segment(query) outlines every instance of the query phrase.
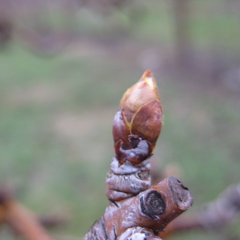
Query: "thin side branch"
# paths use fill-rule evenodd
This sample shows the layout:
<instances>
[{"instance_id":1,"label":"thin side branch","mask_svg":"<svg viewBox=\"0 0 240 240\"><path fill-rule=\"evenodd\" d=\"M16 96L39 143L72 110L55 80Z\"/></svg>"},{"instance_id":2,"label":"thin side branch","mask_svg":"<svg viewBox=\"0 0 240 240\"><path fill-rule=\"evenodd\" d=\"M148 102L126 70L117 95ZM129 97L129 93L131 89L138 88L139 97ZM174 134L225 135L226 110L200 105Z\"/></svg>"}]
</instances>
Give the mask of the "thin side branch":
<instances>
[{"instance_id":1,"label":"thin side branch","mask_svg":"<svg viewBox=\"0 0 240 240\"><path fill-rule=\"evenodd\" d=\"M1 220L9 225L14 231L16 233L28 240L53 240L47 233L43 227L41 225L33 213L32 213L20 204L12 199L11 194L6 190L1 190L0 193L0 216Z\"/></svg>"},{"instance_id":2,"label":"thin side branch","mask_svg":"<svg viewBox=\"0 0 240 240\"><path fill-rule=\"evenodd\" d=\"M215 230L219 230L219 229L235 220L240 211L240 184L230 186L224 191L220 194L218 198L210 203L206 204L193 214L180 217L176 219L167 226L166 231L160 234L161 237L165 238L173 234L175 234L181 231L186 231L192 229L203 229L207 230L211 229L211 231Z\"/></svg>"}]
</instances>

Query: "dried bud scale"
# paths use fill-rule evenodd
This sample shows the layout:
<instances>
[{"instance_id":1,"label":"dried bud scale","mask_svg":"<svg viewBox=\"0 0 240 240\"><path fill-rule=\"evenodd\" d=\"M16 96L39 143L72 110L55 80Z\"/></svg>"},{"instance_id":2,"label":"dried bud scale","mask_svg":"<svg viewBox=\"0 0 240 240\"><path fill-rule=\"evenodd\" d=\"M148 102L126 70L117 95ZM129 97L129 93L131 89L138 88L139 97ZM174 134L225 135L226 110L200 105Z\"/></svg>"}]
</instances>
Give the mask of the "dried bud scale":
<instances>
[{"instance_id":1,"label":"dried bud scale","mask_svg":"<svg viewBox=\"0 0 240 240\"><path fill-rule=\"evenodd\" d=\"M150 167L149 159L147 159L138 165L134 165L129 162L125 162L124 164L120 165L118 160L114 157L111 165L111 169L107 175L106 181L107 189L106 193L109 200L114 201L118 201L134 196L143 191L147 189L151 186Z\"/></svg>"},{"instance_id":2,"label":"dried bud scale","mask_svg":"<svg viewBox=\"0 0 240 240\"><path fill-rule=\"evenodd\" d=\"M134 228L130 228L119 237L118 240L160 240L162 239L154 235L154 234L152 230L141 227L132 227Z\"/></svg>"}]
</instances>

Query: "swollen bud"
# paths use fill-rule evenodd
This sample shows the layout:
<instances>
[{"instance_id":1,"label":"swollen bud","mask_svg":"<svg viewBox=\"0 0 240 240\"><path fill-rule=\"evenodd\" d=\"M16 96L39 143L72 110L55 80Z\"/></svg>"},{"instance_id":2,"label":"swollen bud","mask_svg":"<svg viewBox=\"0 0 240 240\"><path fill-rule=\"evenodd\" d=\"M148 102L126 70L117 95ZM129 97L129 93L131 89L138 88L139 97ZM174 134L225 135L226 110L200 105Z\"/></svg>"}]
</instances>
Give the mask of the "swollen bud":
<instances>
[{"instance_id":1,"label":"swollen bud","mask_svg":"<svg viewBox=\"0 0 240 240\"><path fill-rule=\"evenodd\" d=\"M162 122L162 109L158 92L156 82L151 72L147 70L136 84L129 88L123 96L120 105L120 110L116 114L114 118L113 129L114 147L117 158L121 164L127 161L131 162L132 164L136 164L140 163L150 156L155 146L156 142L161 130Z\"/></svg>"}]
</instances>

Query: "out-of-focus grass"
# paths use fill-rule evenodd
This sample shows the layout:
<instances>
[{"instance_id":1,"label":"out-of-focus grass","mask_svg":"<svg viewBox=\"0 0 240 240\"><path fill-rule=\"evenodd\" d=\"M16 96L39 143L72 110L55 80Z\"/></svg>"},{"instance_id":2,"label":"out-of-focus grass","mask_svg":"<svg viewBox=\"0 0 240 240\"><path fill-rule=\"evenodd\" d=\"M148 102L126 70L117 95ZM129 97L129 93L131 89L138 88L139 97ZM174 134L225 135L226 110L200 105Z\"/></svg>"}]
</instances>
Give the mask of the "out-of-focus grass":
<instances>
[{"instance_id":1,"label":"out-of-focus grass","mask_svg":"<svg viewBox=\"0 0 240 240\"><path fill-rule=\"evenodd\" d=\"M66 214L71 220L70 225L54 233L83 237L91 225L102 213L107 205L105 194L105 177L113 154L111 130L112 120L123 92L141 76L142 70L138 63L139 59L127 47L119 56L119 52L106 53L104 47L100 44L101 51L82 54L82 48L75 47L71 50L52 58L40 58L29 53L15 45L0 55L0 134L0 182L10 184L14 186L18 200L37 213L41 214L54 212ZM213 199L230 184L239 182L239 122L240 116L239 99L231 94L206 88L197 82L185 81L156 72L155 76L157 80L164 110L165 122L155 153L160 168L174 162L178 164L182 172L181 180L194 193L195 207ZM144 48L165 46L160 39L173 40L167 25L171 26L167 15L158 16L158 2L151 6L141 20L142 24L136 26L129 35L128 44L135 47L138 43ZM213 234L205 233L176 236L176 239L189 239L193 238L205 239L214 238ZM201 32L201 26L206 26L204 21L196 25L195 32ZM7 240L13 240L5 230L0 237Z\"/></svg>"},{"instance_id":2,"label":"out-of-focus grass","mask_svg":"<svg viewBox=\"0 0 240 240\"><path fill-rule=\"evenodd\" d=\"M96 56L92 58L85 57L72 59L62 57L51 59L40 59L14 46L10 51L0 56L1 68L1 135L1 156L0 179L1 183L9 183L16 188L18 199L37 212L46 213L50 211L63 212L72 219L69 232L76 235L83 235L96 217L100 216L107 203L105 196L105 176L113 154L111 134L112 119L118 107L118 103L122 93L126 88L122 89L118 86L133 84L136 79L131 72L127 79L127 70L106 59L104 60Z\"/></svg>"}]
</instances>

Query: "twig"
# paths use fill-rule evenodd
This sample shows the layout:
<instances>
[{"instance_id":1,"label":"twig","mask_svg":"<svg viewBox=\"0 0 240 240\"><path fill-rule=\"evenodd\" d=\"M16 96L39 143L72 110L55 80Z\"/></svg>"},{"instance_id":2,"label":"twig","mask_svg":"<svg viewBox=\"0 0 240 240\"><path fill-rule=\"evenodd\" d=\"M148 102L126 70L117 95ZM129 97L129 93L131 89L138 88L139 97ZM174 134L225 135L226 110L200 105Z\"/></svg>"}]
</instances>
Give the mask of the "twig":
<instances>
[{"instance_id":1,"label":"twig","mask_svg":"<svg viewBox=\"0 0 240 240\"><path fill-rule=\"evenodd\" d=\"M150 164L150 158L161 130L162 122L162 110L155 80L150 71L146 71L140 80L125 93L120 104L120 109L115 116L113 127L113 133L115 156L112 161L110 170L107 176L106 182L107 188L106 194L110 202L103 215L92 227L89 232L85 235L84 240L128 240L132 239L145 240L149 240L160 239L157 235L165 228L167 224L192 205L192 198L191 194L186 187L184 187L180 181L174 177L166 178L157 184L151 186Z\"/></svg>"},{"instance_id":2,"label":"twig","mask_svg":"<svg viewBox=\"0 0 240 240\"><path fill-rule=\"evenodd\" d=\"M26 239L29 240L53 240L46 232L37 219L32 213L23 206L17 202L12 199L12 195L10 191L9 190L5 188L1 188L0 191L0 214L2 221L3 221L9 225L10 225L14 232L20 235Z\"/></svg>"},{"instance_id":3,"label":"twig","mask_svg":"<svg viewBox=\"0 0 240 240\"><path fill-rule=\"evenodd\" d=\"M39 223L35 216L28 210L21 205L16 202L12 200L5 203L6 213L6 222L19 234L25 238L29 240L53 240L46 232Z\"/></svg>"},{"instance_id":4,"label":"twig","mask_svg":"<svg viewBox=\"0 0 240 240\"><path fill-rule=\"evenodd\" d=\"M191 206L192 202L192 198L190 192L174 177L170 177L165 179L159 183L154 185L146 191L142 192L135 197L130 198L123 201L117 202L117 206L113 203L110 204L108 208L107 208L103 217L103 221L106 229L109 234L109 239L114 239L114 235L119 236L128 229L135 226L139 226L147 228L152 230L156 235L161 231L163 231L167 224L180 214Z\"/></svg>"},{"instance_id":5,"label":"twig","mask_svg":"<svg viewBox=\"0 0 240 240\"><path fill-rule=\"evenodd\" d=\"M240 184L236 184L238 185L233 185L228 187L225 191L221 193L217 199L210 203L203 206L193 214L180 217L176 219L167 226L166 231L160 234L160 236L165 238L173 234L175 234L181 231L186 231L190 229L202 229L214 231L219 230L219 229L235 220L240 211Z\"/></svg>"}]
</instances>

